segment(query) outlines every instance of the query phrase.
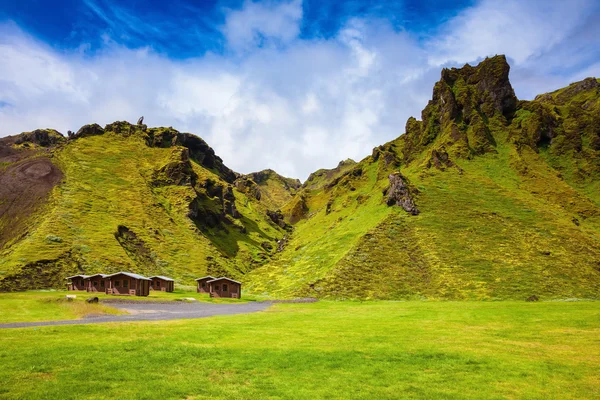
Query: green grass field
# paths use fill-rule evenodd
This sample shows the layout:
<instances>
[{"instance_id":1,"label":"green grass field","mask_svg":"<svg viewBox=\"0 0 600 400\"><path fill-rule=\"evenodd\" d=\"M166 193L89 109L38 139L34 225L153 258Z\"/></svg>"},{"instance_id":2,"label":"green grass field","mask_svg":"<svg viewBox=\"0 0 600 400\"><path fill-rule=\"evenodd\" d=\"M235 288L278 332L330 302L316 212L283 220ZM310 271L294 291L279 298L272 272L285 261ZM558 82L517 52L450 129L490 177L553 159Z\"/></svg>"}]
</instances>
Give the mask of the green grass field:
<instances>
[{"instance_id":1,"label":"green grass field","mask_svg":"<svg viewBox=\"0 0 600 400\"><path fill-rule=\"evenodd\" d=\"M600 302L328 302L309 304L278 304L261 313L190 320L50 327L0 330L0 398L47 399L115 398L164 399L385 399L389 398L460 399L591 399L600 397Z\"/></svg>"}]
</instances>

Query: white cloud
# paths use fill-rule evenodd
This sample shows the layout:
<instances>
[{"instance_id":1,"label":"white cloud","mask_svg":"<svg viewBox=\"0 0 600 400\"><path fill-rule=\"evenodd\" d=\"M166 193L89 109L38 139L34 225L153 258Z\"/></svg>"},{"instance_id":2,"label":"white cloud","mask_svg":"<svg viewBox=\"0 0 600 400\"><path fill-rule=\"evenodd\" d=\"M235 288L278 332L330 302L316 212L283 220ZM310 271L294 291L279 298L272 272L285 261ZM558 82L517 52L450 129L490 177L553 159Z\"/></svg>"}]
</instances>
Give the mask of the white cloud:
<instances>
[{"instance_id":1,"label":"white cloud","mask_svg":"<svg viewBox=\"0 0 600 400\"><path fill-rule=\"evenodd\" d=\"M253 49L257 46L285 44L297 38L300 31L300 24L302 17L302 4L300 0L285 1L278 3L273 1L255 2L247 0L241 10L228 10L226 18L226 22L221 29L230 47L235 51L248 51Z\"/></svg>"},{"instance_id":2,"label":"white cloud","mask_svg":"<svg viewBox=\"0 0 600 400\"><path fill-rule=\"evenodd\" d=\"M107 38L104 49L91 57L80 51L59 52L35 40L12 24L0 25L0 103L0 137L42 127L53 127L63 132L94 122L104 124L119 120L135 121L142 114L150 126L170 126L202 136L232 169L245 173L270 167L285 175L304 179L317 168L332 168L341 160L350 157L358 160L369 154L373 148L402 134L408 116L419 116L431 95L433 85L440 75L440 66L476 62L485 56L505 52L512 63L511 78L518 95L527 98L564 85L587 74L598 74L599 24L595 23L594 7L585 0L576 0L580 10L572 10L560 3L547 2L548 10L536 10L536 3L507 0L500 6L486 0L463 12L440 28L439 34L423 42L407 31L395 31L386 20L351 19L333 38L305 40L298 37L302 14L301 4L298 0L281 3L267 2L246 2L241 9L228 11L222 29L231 53L206 55L185 61L171 60L148 49L126 49Z\"/></svg>"}]
</instances>

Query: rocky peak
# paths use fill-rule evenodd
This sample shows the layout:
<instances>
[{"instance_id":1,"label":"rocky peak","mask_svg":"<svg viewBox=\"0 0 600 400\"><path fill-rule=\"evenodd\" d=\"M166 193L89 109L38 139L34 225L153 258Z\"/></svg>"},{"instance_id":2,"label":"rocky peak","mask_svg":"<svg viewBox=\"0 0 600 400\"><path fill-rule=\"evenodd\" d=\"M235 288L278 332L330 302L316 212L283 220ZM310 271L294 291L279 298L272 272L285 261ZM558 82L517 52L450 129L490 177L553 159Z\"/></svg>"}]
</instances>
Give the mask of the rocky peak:
<instances>
[{"instance_id":1,"label":"rocky peak","mask_svg":"<svg viewBox=\"0 0 600 400\"><path fill-rule=\"evenodd\" d=\"M29 143L43 147L47 147L64 141L65 137L59 132L53 129L37 129L30 132L26 132L22 133L16 137L15 144L20 144Z\"/></svg>"},{"instance_id":2,"label":"rocky peak","mask_svg":"<svg viewBox=\"0 0 600 400\"><path fill-rule=\"evenodd\" d=\"M452 156L467 157L488 152L494 152L495 141L488 125L491 119L500 124L507 125L514 115L518 102L509 80L510 67L504 55L484 59L478 66L465 65L461 68L442 69L440 80L434 86L432 99L423 111L421 122L411 117L407 122L405 143L404 161L409 162L427 147L435 142L440 146L445 146Z\"/></svg>"}]
</instances>

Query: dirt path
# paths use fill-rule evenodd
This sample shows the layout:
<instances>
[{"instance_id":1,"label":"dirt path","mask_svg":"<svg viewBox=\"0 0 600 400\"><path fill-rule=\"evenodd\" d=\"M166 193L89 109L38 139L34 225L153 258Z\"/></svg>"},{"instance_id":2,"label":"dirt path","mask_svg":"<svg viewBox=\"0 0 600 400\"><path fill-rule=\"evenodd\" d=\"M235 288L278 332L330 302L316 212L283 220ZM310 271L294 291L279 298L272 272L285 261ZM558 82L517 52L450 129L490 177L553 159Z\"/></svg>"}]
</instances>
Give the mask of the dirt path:
<instances>
[{"instance_id":1,"label":"dirt path","mask_svg":"<svg viewBox=\"0 0 600 400\"><path fill-rule=\"evenodd\" d=\"M270 302L253 302L238 304L186 303L177 302L167 303L158 303L137 301L129 303L110 303L111 306L130 313L128 315L106 316L108 315L96 316L92 316L77 320L67 320L14 323L0 324L0 329L5 328L17 328L46 326L73 325L114 322L149 321L154 321L180 319L192 319L201 318L219 315L229 315L249 313L260 311L267 309L271 304Z\"/></svg>"}]
</instances>

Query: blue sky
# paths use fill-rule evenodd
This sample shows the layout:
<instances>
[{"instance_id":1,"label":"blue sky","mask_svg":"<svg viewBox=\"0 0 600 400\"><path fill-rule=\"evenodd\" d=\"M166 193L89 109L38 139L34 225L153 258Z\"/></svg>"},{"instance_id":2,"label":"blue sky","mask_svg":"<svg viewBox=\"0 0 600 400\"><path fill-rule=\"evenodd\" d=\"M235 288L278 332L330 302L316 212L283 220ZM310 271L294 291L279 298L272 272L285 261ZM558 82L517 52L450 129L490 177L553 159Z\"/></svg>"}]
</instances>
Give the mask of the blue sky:
<instances>
[{"instance_id":1,"label":"blue sky","mask_svg":"<svg viewBox=\"0 0 600 400\"><path fill-rule=\"evenodd\" d=\"M0 1L0 137L42 127L52 127L64 132L94 121L103 124L118 120L135 121L142 114L150 126L171 126L204 137L229 166L242 173L271 167L283 174L304 179L315 169L335 166L339 160L349 157L359 159L371 153L371 149L402 134L407 117L418 116L428 100L441 68L479 62L488 55L506 54L511 64L511 80L519 97L526 99L586 77L600 75L600 4L597 0L411 1L380 1L287 0L283 1L91 0L48 2L44 0Z\"/></svg>"}]
</instances>

